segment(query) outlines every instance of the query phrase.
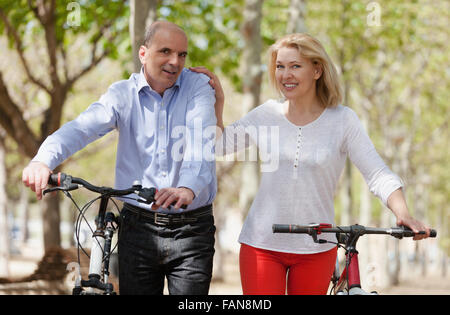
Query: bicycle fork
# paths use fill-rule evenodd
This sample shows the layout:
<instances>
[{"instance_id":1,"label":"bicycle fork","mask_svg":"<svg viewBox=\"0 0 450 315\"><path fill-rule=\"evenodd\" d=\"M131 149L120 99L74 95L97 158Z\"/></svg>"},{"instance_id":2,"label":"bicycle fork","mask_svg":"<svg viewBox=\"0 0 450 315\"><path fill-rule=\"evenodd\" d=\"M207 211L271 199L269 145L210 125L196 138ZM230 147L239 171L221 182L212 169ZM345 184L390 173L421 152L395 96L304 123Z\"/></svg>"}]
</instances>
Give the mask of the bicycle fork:
<instances>
[{"instance_id":1,"label":"bicycle fork","mask_svg":"<svg viewBox=\"0 0 450 315\"><path fill-rule=\"evenodd\" d=\"M87 294L95 294L94 289L101 289L106 295L115 294L113 290L113 285L108 283L109 277L109 264L112 239L117 226L115 216L112 212L105 213L108 200L107 198L102 198L100 206L99 216L96 221L96 230L93 234L89 269L88 280L82 280L78 285L76 284L73 290L73 295L78 295L82 293L84 288L88 288ZM103 275L103 282L101 280Z\"/></svg>"}]
</instances>

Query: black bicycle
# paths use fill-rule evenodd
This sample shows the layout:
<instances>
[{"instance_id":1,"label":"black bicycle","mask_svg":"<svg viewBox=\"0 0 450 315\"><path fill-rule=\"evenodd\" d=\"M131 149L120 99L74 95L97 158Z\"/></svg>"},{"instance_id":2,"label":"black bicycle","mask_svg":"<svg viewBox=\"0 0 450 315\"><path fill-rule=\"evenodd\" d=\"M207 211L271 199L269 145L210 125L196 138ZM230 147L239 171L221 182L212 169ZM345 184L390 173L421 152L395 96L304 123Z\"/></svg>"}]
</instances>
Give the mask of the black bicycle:
<instances>
[{"instance_id":1,"label":"black bicycle","mask_svg":"<svg viewBox=\"0 0 450 315\"><path fill-rule=\"evenodd\" d=\"M124 189L115 189L108 187L102 187L93 185L83 179L71 176L64 173L59 173L50 175L48 184L55 186L44 190L43 194L55 191L62 191L75 205L79 212L76 222L75 235L78 245L78 264L80 261L80 249L90 258L88 280L81 279L81 276L76 277L75 284L71 294L76 295L115 295L114 286L109 281L110 272L109 269L111 253L114 251L114 247L111 251L113 235L119 226L118 217L112 212L107 212L107 208L109 200L114 197L120 197L135 200L141 203L150 204L154 202L154 198L157 191L157 188L144 188L140 183L135 182L132 187ZM85 215L86 210L100 198L100 203L97 216L95 221L96 227L94 231L91 227L92 235L92 244L90 257L82 247L79 238L80 227L83 220L87 222ZM69 192L82 187L100 195L90 201L81 209L74 200ZM131 198L132 194L136 195ZM119 211L119 207L115 204Z\"/></svg>"},{"instance_id":2,"label":"black bicycle","mask_svg":"<svg viewBox=\"0 0 450 315\"><path fill-rule=\"evenodd\" d=\"M368 234L386 234L401 239L404 237L413 237L417 234L410 229L404 226L388 228L381 228L367 227L357 224L349 226L333 226L329 224L320 223L322 224L297 225L291 224L272 224L273 233L297 233L310 235L315 243L323 244L332 242L317 237L322 233L335 233L337 240L336 245L345 249L346 259L345 267L341 275L339 272L339 265L337 260L334 273L331 279L332 286L330 290L330 294L343 295L359 295L378 294L375 292L367 292L361 288L358 258L358 252L356 249L357 242L361 236ZM437 231L431 230L430 237L437 237ZM425 231L420 231L419 234L425 234Z\"/></svg>"}]
</instances>

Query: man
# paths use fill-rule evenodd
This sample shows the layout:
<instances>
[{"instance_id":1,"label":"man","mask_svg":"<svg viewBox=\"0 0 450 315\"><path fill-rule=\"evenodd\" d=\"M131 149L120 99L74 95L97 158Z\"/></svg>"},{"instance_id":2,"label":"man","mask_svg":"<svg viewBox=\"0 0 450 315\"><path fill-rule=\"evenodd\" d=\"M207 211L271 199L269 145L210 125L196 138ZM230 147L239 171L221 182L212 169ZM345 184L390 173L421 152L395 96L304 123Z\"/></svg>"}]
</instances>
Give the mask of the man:
<instances>
[{"instance_id":1,"label":"man","mask_svg":"<svg viewBox=\"0 0 450 315\"><path fill-rule=\"evenodd\" d=\"M215 97L207 76L184 69L188 45L186 34L178 25L164 21L156 21L147 31L144 45L140 46L139 57L143 66L139 74L132 74L129 79L114 83L102 97L74 120L64 125L44 141L36 156L23 171L23 182L33 190L40 200L52 170L70 156L88 144L114 129L119 130L115 184L118 189L130 187L135 180L140 180L144 187L155 187L159 190L151 207L144 208L143 204L126 200L121 215L121 226L119 242L119 284L121 294L162 294L166 276L170 294L207 294L211 280L215 229L211 205L216 195L216 181L214 155L211 145L213 141L216 122L214 111Z\"/></svg>"}]
</instances>

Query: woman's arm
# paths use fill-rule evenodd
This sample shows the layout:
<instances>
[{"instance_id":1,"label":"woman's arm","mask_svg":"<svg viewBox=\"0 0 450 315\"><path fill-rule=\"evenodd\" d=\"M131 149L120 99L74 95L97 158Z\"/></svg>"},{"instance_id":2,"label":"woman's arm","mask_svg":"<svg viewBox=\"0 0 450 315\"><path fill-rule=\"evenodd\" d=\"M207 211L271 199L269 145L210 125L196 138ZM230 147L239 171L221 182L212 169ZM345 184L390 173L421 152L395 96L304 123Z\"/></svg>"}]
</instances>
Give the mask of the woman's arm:
<instances>
[{"instance_id":1,"label":"woman's arm","mask_svg":"<svg viewBox=\"0 0 450 315\"><path fill-rule=\"evenodd\" d=\"M404 195L402 189L397 189L388 197L387 204L388 208L392 210L392 211L396 217L398 226L404 225L408 227L416 233L420 231L425 231L426 233L425 235L421 235L417 234L414 238L414 240L419 240L430 236L430 228L426 226L421 222L415 219L410 215Z\"/></svg>"},{"instance_id":2,"label":"woman's arm","mask_svg":"<svg viewBox=\"0 0 450 315\"><path fill-rule=\"evenodd\" d=\"M217 76L206 68L201 66L197 67L193 67L189 68L189 69L195 72L203 73L210 77L209 83L215 91L216 102L215 103L215 113L217 121L217 126L221 129L222 133L224 129L223 119L224 99L224 93L220 81Z\"/></svg>"},{"instance_id":3,"label":"woman's arm","mask_svg":"<svg viewBox=\"0 0 450 315\"><path fill-rule=\"evenodd\" d=\"M376 151L375 147L362 126L356 114L352 111L348 111L345 121L347 122L347 128L345 134L344 149L348 154L351 160L362 173L372 193L379 197L388 208L396 215L397 225L403 225L408 227L416 233L420 231L424 231L427 233L422 235L417 234L413 239L418 240L430 236L430 229L410 215L402 188L403 185L399 177L390 170Z\"/></svg>"},{"instance_id":4,"label":"woman's arm","mask_svg":"<svg viewBox=\"0 0 450 315\"><path fill-rule=\"evenodd\" d=\"M204 67L200 66L201 67L191 67L190 70L201 73L206 74L210 79L209 83L215 91L216 102L215 103L215 112L217 123L215 152L217 156L223 156L232 153L236 153L247 148L254 143L248 133L248 130L254 130L249 122L249 113L239 120L225 128L223 121L224 97L224 92L219 79L215 74Z\"/></svg>"}]
</instances>

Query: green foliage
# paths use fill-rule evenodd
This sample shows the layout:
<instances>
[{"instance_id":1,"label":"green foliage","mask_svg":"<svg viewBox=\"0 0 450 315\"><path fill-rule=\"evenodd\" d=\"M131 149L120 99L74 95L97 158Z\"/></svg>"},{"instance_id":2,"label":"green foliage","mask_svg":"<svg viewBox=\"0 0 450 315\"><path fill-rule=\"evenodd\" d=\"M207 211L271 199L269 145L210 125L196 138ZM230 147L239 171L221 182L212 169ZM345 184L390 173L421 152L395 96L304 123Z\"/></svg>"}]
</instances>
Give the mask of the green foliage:
<instances>
[{"instance_id":1,"label":"green foliage","mask_svg":"<svg viewBox=\"0 0 450 315\"><path fill-rule=\"evenodd\" d=\"M44 34L43 23L50 23L54 25L56 44L67 50L73 42L73 38L79 35L90 34L89 44L100 41L102 49L107 49L111 51L110 57L117 57L118 53L117 46L128 37L128 20L129 8L126 1L113 0L111 1L100 0L68 1L55 1L55 7L48 18L40 23L38 15L35 1L19 0L3 0L0 4L0 8L8 18L9 21L21 39ZM11 34L9 37L11 48L15 41L15 37ZM0 31L5 34L5 24L0 22ZM103 36L102 32L105 28L109 28L108 32L108 36ZM113 42L108 39L114 38ZM32 3L32 8L28 3Z\"/></svg>"},{"instance_id":2,"label":"green foliage","mask_svg":"<svg viewBox=\"0 0 450 315\"><path fill-rule=\"evenodd\" d=\"M190 42L187 66L197 66L202 65L217 73L222 73L230 79L237 89L240 85L240 77L238 71L242 45L239 32L241 21L242 0L234 1L236 0L208 1L202 0L190 1L186 0L180 1L168 0L161 3L158 10L158 19L166 19L183 27L189 38Z\"/></svg>"}]
</instances>

